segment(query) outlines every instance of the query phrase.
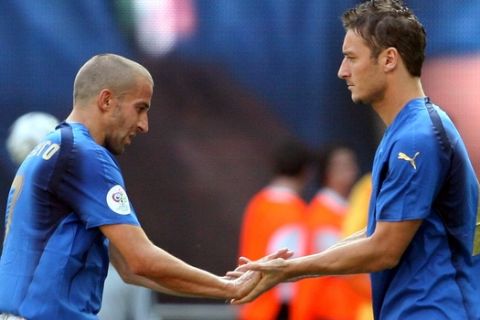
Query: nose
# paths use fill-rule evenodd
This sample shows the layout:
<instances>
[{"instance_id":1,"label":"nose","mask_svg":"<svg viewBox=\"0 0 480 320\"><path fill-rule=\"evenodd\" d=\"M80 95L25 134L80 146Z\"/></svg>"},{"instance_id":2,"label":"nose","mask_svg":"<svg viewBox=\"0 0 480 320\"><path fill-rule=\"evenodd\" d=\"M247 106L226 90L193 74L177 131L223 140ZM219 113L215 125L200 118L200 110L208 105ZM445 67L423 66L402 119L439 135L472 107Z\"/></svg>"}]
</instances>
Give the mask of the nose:
<instances>
[{"instance_id":1,"label":"nose","mask_svg":"<svg viewBox=\"0 0 480 320\"><path fill-rule=\"evenodd\" d=\"M345 59L344 57L339 68L337 75L340 79L345 79L347 78L349 74L346 61L346 57Z\"/></svg>"},{"instance_id":2,"label":"nose","mask_svg":"<svg viewBox=\"0 0 480 320\"><path fill-rule=\"evenodd\" d=\"M138 123L137 126L139 132L143 133L147 133L149 129L148 118L148 117L147 113L144 113L140 118Z\"/></svg>"}]
</instances>

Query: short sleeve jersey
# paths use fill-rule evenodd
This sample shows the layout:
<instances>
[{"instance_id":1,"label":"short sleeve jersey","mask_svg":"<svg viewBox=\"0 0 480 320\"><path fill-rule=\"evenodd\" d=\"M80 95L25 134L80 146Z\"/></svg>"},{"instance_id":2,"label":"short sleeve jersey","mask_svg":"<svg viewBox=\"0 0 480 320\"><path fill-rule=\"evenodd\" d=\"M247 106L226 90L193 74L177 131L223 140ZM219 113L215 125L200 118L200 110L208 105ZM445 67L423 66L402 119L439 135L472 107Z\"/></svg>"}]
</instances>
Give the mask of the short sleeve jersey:
<instances>
[{"instance_id":1,"label":"short sleeve jersey","mask_svg":"<svg viewBox=\"0 0 480 320\"><path fill-rule=\"evenodd\" d=\"M388 127L376 152L372 174L373 187L369 213L368 234L372 235L378 221L396 222L421 219L422 224L395 268L372 274L373 300L375 319L480 319L480 258L473 254L478 207L478 182L471 165L464 145L452 122L441 109L429 102L428 97L411 100L399 113L392 124Z\"/></svg>"},{"instance_id":2,"label":"short sleeve jersey","mask_svg":"<svg viewBox=\"0 0 480 320\"><path fill-rule=\"evenodd\" d=\"M139 224L133 208L130 204L124 186L124 182L117 163L112 154L93 140L86 127L77 123L63 123L30 153L18 170L9 194L6 212L6 233L0 265L0 312L10 313L30 319L95 319L100 307L104 281L108 266L108 243L98 227L109 224Z\"/></svg>"}]
</instances>

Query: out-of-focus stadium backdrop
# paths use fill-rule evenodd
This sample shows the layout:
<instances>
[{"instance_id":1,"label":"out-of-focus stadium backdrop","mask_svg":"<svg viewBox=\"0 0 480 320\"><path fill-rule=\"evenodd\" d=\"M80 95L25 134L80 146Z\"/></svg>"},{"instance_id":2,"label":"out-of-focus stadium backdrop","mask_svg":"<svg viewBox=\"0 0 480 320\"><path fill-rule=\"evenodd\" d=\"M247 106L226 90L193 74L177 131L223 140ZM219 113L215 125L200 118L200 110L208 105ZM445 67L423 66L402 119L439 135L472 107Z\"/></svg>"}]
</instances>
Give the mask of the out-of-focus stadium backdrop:
<instances>
[{"instance_id":1,"label":"out-of-focus stadium backdrop","mask_svg":"<svg viewBox=\"0 0 480 320\"><path fill-rule=\"evenodd\" d=\"M362 172L369 169L382 127L368 106L353 105L344 83L335 76L342 57L341 48L343 33L340 17L344 10L354 5L358 1L286 0L120 0L116 1L2 0L0 4L0 205L3 213L10 182L15 172L15 166L7 155L4 143L10 126L17 117L29 111L44 111L64 120L71 108L73 79L77 70L92 55L105 52L117 53L141 62L150 69L156 81L148 135L138 137L133 145L119 158L125 177L129 195L147 232L155 243L190 263L218 274L234 267L236 263L241 215L248 198L268 181L270 175L267 158L272 146L285 137L296 136L314 148L333 141L344 141L354 146L359 156ZM427 66L454 57L478 60L480 53L480 0L440 0L436 1L406 0L426 26L428 35ZM480 145L469 130L480 121L479 112L455 107L454 118L469 137L467 141L477 168ZM439 88L438 80L450 78L449 72L435 69L427 73L426 88ZM471 71L469 83L480 90L479 69ZM193 301L160 295L159 300L165 302ZM473 97L462 95L460 105L472 101ZM450 97L439 91L438 95L447 101ZM448 87L453 92L460 88Z\"/></svg>"}]
</instances>

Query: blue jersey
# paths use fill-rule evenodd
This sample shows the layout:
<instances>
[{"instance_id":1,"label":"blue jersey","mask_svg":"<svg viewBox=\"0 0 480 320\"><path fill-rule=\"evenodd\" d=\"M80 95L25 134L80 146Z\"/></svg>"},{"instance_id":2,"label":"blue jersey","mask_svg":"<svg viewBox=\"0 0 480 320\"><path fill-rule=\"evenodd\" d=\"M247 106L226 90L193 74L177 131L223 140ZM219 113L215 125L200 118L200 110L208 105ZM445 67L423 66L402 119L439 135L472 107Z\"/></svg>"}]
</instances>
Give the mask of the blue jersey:
<instances>
[{"instance_id":1,"label":"blue jersey","mask_svg":"<svg viewBox=\"0 0 480 320\"><path fill-rule=\"evenodd\" d=\"M375 318L384 320L413 319L480 319L480 260L474 243L478 238L476 227L478 211L478 182L467 155L466 148L452 122L444 112L425 98L411 100L399 113L392 124L388 127L376 152L372 174L373 187L369 213L368 236L374 232L377 221L395 222L422 219L422 224L404 253L398 265L394 268L372 274L373 303Z\"/></svg>"},{"instance_id":2,"label":"blue jersey","mask_svg":"<svg viewBox=\"0 0 480 320\"><path fill-rule=\"evenodd\" d=\"M30 320L41 319L63 319L74 320L97 319L96 314L100 309L103 286L108 266L108 243L98 227L109 224L127 224L138 225L138 220L125 192L123 179L116 160L106 149L94 142L86 127L77 123L64 123L33 150L20 167L13 182L8 199L6 214L6 228L3 252L0 261L0 311L25 317Z\"/></svg>"}]
</instances>

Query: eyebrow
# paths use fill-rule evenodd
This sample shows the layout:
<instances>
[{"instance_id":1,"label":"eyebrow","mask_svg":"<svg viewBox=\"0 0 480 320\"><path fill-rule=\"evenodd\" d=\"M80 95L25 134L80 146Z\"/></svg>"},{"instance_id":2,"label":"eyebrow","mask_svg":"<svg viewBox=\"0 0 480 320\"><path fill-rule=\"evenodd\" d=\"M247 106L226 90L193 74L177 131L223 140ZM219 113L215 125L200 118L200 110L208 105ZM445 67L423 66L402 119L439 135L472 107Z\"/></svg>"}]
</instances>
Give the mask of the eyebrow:
<instances>
[{"instance_id":1,"label":"eyebrow","mask_svg":"<svg viewBox=\"0 0 480 320\"><path fill-rule=\"evenodd\" d=\"M135 105L143 108L147 110L147 112L150 108L150 105L148 103L144 102L140 102Z\"/></svg>"}]
</instances>

